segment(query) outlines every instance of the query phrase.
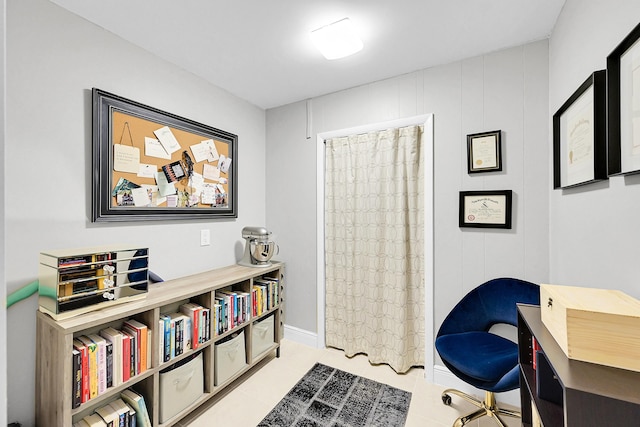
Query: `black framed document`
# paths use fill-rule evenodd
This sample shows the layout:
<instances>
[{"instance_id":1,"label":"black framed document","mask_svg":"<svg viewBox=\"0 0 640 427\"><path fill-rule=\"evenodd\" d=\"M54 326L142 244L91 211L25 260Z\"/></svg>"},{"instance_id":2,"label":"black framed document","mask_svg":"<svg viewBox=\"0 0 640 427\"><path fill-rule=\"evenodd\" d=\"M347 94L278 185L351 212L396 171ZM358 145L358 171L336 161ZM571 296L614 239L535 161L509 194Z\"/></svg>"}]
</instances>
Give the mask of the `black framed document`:
<instances>
[{"instance_id":1,"label":"black framed document","mask_svg":"<svg viewBox=\"0 0 640 427\"><path fill-rule=\"evenodd\" d=\"M501 140L501 130L478 133L467 135L467 157L468 173L473 173L497 171L502 171Z\"/></svg>"},{"instance_id":2,"label":"black framed document","mask_svg":"<svg viewBox=\"0 0 640 427\"><path fill-rule=\"evenodd\" d=\"M488 191L461 191L459 197L459 227L490 228L496 228L511 229L512 223L512 190L504 190Z\"/></svg>"},{"instance_id":3,"label":"black framed document","mask_svg":"<svg viewBox=\"0 0 640 427\"><path fill-rule=\"evenodd\" d=\"M563 189L607 179L606 102L606 70L601 70L593 73L570 97L553 116L554 189Z\"/></svg>"},{"instance_id":4,"label":"black framed document","mask_svg":"<svg viewBox=\"0 0 640 427\"><path fill-rule=\"evenodd\" d=\"M640 23L634 29L610 54L607 58L607 93L608 115L608 175L640 173Z\"/></svg>"}]
</instances>

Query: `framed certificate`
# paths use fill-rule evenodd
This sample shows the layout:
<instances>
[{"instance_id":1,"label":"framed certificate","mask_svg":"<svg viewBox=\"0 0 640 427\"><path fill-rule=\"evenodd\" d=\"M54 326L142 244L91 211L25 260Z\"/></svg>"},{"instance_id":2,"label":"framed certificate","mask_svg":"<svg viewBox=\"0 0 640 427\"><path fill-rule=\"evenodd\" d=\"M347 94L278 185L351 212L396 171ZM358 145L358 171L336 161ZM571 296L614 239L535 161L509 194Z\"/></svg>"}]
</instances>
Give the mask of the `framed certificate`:
<instances>
[{"instance_id":1,"label":"framed certificate","mask_svg":"<svg viewBox=\"0 0 640 427\"><path fill-rule=\"evenodd\" d=\"M501 146L501 130L479 133L467 135L467 157L468 173L472 173L498 171L502 171Z\"/></svg>"},{"instance_id":2,"label":"framed certificate","mask_svg":"<svg viewBox=\"0 0 640 427\"><path fill-rule=\"evenodd\" d=\"M633 30L614 50L607 58L607 93L608 115L608 175L640 173L640 23Z\"/></svg>"},{"instance_id":3,"label":"framed certificate","mask_svg":"<svg viewBox=\"0 0 640 427\"><path fill-rule=\"evenodd\" d=\"M553 116L554 189L564 189L607 179L606 89L606 70L599 70L590 75Z\"/></svg>"},{"instance_id":4,"label":"framed certificate","mask_svg":"<svg viewBox=\"0 0 640 427\"><path fill-rule=\"evenodd\" d=\"M512 229L512 190L499 190L497 191L460 191L459 202L459 227L490 228Z\"/></svg>"}]
</instances>

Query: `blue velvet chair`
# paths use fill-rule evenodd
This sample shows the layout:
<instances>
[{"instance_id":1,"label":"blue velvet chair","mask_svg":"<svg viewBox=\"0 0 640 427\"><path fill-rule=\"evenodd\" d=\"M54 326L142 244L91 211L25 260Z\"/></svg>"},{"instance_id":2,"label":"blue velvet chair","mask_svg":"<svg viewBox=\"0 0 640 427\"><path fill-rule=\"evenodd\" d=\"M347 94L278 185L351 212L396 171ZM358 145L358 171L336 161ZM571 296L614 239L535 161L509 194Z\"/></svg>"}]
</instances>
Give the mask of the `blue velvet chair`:
<instances>
[{"instance_id":1,"label":"blue velvet chair","mask_svg":"<svg viewBox=\"0 0 640 427\"><path fill-rule=\"evenodd\" d=\"M500 427L505 425L498 415L521 417L519 412L498 408L494 393L509 391L519 388L518 348L516 343L488 331L493 325L502 324L517 326L517 310L516 303L525 303L539 305L539 285L513 278L500 278L488 281L469 292L452 310L444 320L436 337L435 346L445 366L455 375L466 383L486 392L484 401L455 389L448 389L443 392L442 397L444 405L451 405L451 394L461 397L479 408L476 412L455 419L454 427L462 426L485 415L494 419Z\"/></svg>"}]
</instances>

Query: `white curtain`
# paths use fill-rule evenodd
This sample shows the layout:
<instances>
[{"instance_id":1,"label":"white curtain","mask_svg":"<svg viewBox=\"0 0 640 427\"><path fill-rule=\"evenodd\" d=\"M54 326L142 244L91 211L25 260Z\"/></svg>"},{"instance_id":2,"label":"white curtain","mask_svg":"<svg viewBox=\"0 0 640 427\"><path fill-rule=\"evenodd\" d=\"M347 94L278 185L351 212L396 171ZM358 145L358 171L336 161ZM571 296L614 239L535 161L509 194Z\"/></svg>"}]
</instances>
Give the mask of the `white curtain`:
<instances>
[{"instance_id":1,"label":"white curtain","mask_svg":"<svg viewBox=\"0 0 640 427\"><path fill-rule=\"evenodd\" d=\"M371 363L386 363L398 372L406 372L411 366L424 366L425 329L424 322L424 169L422 148L423 130L419 125L326 140L325 207L326 342L328 346L343 349L348 357L361 353L367 354Z\"/></svg>"}]
</instances>

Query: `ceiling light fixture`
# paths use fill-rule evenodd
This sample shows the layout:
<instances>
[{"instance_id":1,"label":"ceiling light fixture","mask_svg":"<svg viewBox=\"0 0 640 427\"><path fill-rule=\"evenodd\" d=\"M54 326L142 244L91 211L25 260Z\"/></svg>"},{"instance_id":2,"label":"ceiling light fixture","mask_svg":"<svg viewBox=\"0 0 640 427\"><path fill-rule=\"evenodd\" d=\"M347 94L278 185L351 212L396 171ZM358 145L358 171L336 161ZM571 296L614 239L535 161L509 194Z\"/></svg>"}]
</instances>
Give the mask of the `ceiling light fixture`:
<instances>
[{"instance_id":1,"label":"ceiling light fixture","mask_svg":"<svg viewBox=\"0 0 640 427\"><path fill-rule=\"evenodd\" d=\"M363 48L363 42L359 39L349 18L346 18L312 31L311 37L315 45L328 60L339 59L353 54L359 51Z\"/></svg>"}]
</instances>

